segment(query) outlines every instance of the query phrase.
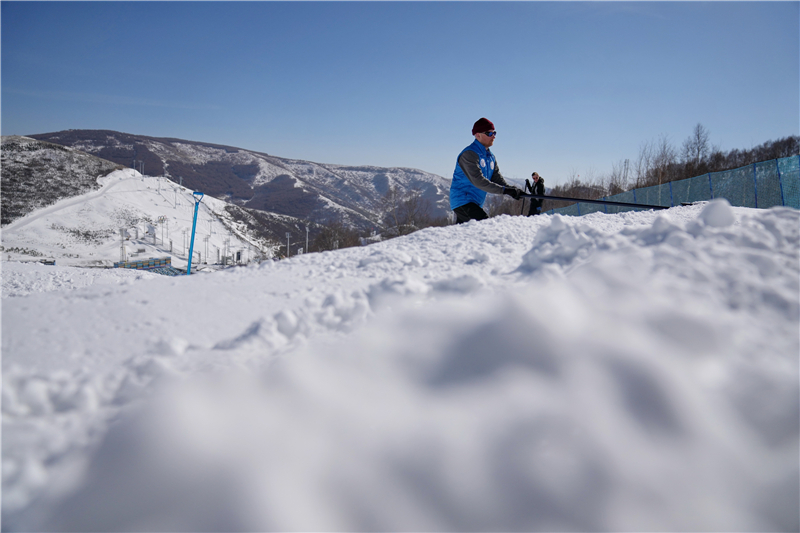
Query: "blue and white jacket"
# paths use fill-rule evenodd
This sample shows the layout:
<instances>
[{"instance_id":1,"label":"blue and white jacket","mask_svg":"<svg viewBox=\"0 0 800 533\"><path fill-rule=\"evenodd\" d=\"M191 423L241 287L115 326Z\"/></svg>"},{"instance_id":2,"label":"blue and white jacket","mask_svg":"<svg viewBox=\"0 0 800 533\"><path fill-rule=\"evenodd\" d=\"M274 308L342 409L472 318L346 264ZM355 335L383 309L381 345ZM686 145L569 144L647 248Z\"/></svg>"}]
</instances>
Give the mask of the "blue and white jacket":
<instances>
[{"instance_id":1,"label":"blue and white jacket","mask_svg":"<svg viewBox=\"0 0 800 533\"><path fill-rule=\"evenodd\" d=\"M482 207L485 201L487 193L502 194L507 184L500 173L494 154L476 139L473 143L464 149L458 156L450 189L450 208L454 209L472 202Z\"/></svg>"}]
</instances>

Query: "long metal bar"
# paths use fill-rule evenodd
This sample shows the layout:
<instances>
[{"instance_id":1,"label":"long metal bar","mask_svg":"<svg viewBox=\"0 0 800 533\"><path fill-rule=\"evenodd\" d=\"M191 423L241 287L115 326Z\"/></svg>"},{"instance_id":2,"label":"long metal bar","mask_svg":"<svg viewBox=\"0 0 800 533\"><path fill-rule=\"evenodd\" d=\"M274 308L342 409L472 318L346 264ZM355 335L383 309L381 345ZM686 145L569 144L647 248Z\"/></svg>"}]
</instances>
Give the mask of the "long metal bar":
<instances>
[{"instance_id":1,"label":"long metal bar","mask_svg":"<svg viewBox=\"0 0 800 533\"><path fill-rule=\"evenodd\" d=\"M575 198L552 196L529 194L525 193L520 195L521 198L534 198L548 200L571 201L581 203L590 203L629 207L633 207L645 209L669 209L669 206L662 206L621 202L606 200L596 200Z\"/></svg>"}]
</instances>

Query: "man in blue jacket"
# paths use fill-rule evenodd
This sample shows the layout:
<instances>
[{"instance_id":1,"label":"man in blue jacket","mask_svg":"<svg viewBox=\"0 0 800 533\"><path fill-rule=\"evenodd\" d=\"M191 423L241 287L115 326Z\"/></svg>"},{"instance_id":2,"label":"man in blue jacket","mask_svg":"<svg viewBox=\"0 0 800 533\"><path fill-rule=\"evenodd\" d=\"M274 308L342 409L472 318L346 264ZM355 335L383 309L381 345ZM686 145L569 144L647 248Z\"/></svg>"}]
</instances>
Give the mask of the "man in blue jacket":
<instances>
[{"instance_id":1,"label":"man in blue jacket","mask_svg":"<svg viewBox=\"0 0 800 533\"><path fill-rule=\"evenodd\" d=\"M483 209L487 193L508 195L515 199L519 199L523 191L516 187L508 184L501 175L494 155L489 149L493 144L496 137L496 131L492 122L485 118L480 118L474 125L472 131L475 141L459 154L455 168L450 190L450 205L456 216L457 223L462 223L471 220L483 220L489 217Z\"/></svg>"}]
</instances>

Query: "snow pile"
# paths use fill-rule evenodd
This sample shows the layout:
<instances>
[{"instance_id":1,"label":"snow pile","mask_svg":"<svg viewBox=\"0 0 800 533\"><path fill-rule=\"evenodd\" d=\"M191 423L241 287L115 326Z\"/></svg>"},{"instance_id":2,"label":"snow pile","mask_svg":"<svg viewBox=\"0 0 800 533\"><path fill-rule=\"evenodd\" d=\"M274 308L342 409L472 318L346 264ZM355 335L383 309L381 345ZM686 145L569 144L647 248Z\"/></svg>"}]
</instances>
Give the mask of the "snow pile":
<instances>
[{"instance_id":1,"label":"snow pile","mask_svg":"<svg viewBox=\"0 0 800 533\"><path fill-rule=\"evenodd\" d=\"M188 278L147 280L9 297L3 271L3 519L8 530L544 530L797 530L800 468L800 256L800 216L793 209L750 210L719 201L660 213L593 214L585 217L501 217L478 223L428 230L368 247L301 256L291 260Z\"/></svg>"}]
</instances>

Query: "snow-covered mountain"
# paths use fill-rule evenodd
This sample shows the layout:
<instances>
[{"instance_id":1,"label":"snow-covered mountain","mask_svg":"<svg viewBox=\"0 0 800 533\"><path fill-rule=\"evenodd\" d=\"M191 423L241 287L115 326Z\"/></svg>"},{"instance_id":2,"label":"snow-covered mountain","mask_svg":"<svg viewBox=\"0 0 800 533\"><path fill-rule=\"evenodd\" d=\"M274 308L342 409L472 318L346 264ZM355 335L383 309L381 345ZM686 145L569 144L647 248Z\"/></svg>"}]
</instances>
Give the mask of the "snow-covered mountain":
<instances>
[{"instance_id":1,"label":"snow-covered mountain","mask_svg":"<svg viewBox=\"0 0 800 533\"><path fill-rule=\"evenodd\" d=\"M796 531L800 528L800 382L800 217L794 208L731 208L724 199L706 204L613 215L511 217L427 229L369 246L303 255L210 274L169 278L130 271L2 262L2 520L4 531Z\"/></svg>"},{"instance_id":2,"label":"snow-covered mountain","mask_svg":"<svg viewBox=\"0 0 800 533\"><path fill-rule=\"evenodd\" d=\"M32 135L33 138L72 147L128 167L135 165L145 175L164 176L187 187L244 207L262 210L319 223L336 220L360 229L369 229L381 226L382 212L379 201L392 186L404 191L419 190L432 207L431 215L437 218L449 215L447 200L450 180L416 169L332 165L283 158L239 148L186 140L148 137L104 130L69 130L58 132Z\"/></svg>"},{"instance_id":3,"label":"snow-covered mountain","mask_svg":"<svg viewBox=\"0 0 800 533\"><path fill-rule=\"evenodd\" d=\"M27 137L9 136L2 138L2 186L3 250L7 259L45 258L58 260L62 264L90 266L108 265L122 256L117 242L119 229L128 229L130 255L144 247L145 253L165 255L172 249L176 266L185 264L187 257L182 244L184 237L178 233L191 226L192 190L163 177L145 177L136 171L72 148ZM308 249L306 236L313 240L320 230L319 224L287 215L243 207L206 195L199 213L198 239L206 238L211 218L216 227L208 243L212 261L237 254L244 262L285 253L286 233L292 234L293 254L300 248ZM157 224L163 225L156 234L159 240L165 232L164 241L153 247L151 228ZM104 185L114 186L114 195L97 194ZM228 234L235 240L226 243L219 235ZM108 181L109 172L115 172L114 178ZM100 206L112 202L115 207Z\"/></svg>"}]
</instances>

